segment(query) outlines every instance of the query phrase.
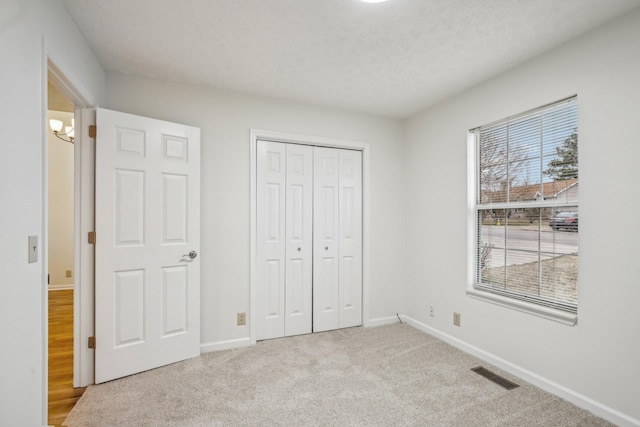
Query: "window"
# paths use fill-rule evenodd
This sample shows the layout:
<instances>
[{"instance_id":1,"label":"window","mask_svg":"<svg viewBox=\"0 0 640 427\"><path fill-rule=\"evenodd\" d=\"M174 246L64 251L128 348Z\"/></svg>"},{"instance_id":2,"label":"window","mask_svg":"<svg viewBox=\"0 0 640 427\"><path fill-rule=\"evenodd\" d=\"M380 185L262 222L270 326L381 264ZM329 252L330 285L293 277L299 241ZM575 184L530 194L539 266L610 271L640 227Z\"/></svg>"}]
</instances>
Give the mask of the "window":
<instances>
[{"instance_id":1,"label":"window","mask_svg":"<svg viewBox=\"0 0 640 427\"><path fill-rule=\"evenodd\" d=\"M579 211L578 196L578 113L577 98L573 97L550 105L471 130L475 160L474 188L475 196L473 211L475 216L474 251L474 281L469 294L515 306L540 313L558 312L560 317L574 318L577 312Z\"/></svg>"}]
</instances>

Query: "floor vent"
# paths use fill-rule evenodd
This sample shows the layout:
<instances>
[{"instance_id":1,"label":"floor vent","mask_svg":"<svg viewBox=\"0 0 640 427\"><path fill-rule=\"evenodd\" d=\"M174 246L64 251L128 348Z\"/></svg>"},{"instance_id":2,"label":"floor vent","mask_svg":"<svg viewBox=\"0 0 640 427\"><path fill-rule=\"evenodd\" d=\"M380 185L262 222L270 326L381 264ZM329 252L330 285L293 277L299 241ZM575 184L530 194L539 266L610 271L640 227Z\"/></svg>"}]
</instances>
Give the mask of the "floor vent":
<instances>
[{"instance_id":1,"label":"floor vent","mask_svg":"<svg viewBox=\"0 0 640 427\"><path fill-rule=\"evenodd\" d=\"M508 380L481 366L476 367L471 369L471 370L493 382L499 385L508 390L510 390L519 387L519 385Z\"/></svg>"}]
</instances>

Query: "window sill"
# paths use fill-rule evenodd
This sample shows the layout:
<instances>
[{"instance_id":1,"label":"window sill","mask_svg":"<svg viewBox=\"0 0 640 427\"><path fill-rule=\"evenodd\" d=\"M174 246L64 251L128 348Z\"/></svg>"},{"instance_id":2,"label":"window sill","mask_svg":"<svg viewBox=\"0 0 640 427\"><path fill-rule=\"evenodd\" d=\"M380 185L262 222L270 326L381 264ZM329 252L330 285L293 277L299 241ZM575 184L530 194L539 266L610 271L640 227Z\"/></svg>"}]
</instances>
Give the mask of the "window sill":
<instances>
[{"instance_id":1,"label":"window sill","mask_svg":"<svg viewBox=\"0 0 640 427\"><path fill-rule=\"evenodd\" d=\"M577 314L568 313L563 311L530 303L475 289L471 288L467 290L467 295L475 299L491 303L554 321L574 327L577 323Z\"/></svg>"}]
</instances>

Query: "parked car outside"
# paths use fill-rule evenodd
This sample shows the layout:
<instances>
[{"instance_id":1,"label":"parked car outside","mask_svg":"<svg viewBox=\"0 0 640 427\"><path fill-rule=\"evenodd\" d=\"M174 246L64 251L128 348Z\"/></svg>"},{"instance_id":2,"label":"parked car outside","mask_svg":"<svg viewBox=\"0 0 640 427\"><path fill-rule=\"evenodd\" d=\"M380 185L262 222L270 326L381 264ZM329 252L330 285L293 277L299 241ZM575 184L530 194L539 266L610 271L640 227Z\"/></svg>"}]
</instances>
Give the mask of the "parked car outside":
<instances>
[{"instance_id":1,"label":"parked car outside","mask_svg":"<svg viewBox=\"0 0 640 427\"><path fill-rule=\"evenodd\" d=\"M554 230L565 230L578 231L578 212L560 212L553 217L549 219L549 226Z\"/></svg>"}]
</instances>

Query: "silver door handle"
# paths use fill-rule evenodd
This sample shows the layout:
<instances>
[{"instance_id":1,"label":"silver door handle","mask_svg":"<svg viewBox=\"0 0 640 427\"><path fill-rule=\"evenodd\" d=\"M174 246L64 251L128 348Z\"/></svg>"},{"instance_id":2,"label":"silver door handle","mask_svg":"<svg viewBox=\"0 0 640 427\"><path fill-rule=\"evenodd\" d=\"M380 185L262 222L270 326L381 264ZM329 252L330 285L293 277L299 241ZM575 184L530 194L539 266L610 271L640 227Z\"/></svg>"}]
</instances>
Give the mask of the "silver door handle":
<instances>
[{"instance_id":1,"label":"silver door handle","mask_svg":"<svg viewBox=\"0 0 640 427\"><path fill-rule=\"evenodd\" d=\"M187 254L185 254L181 257L188 257L192 259L196 258L198 254L197 253L194 249Z\"/></svg>"}]
</instances>

